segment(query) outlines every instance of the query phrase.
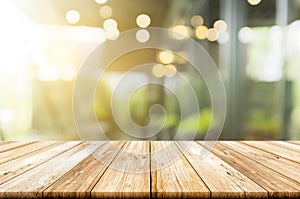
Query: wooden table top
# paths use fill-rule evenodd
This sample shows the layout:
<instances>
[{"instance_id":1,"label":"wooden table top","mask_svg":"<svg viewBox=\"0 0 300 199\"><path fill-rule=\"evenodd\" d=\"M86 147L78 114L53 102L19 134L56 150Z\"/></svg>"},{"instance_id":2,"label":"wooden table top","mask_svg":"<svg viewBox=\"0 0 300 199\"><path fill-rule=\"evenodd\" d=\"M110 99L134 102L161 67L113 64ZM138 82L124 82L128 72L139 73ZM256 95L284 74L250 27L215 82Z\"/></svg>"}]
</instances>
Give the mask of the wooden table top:
<instances>
[{"instance_id":1,"label":"wooden table top","mask_svg":"<svg viewBox=\"0 0 300 199\"><path fill-rule=\"evenodd\" d=\"M300 198L300 141L285 142L281 141L219 141L210 152L206 150L207 146L204 142L162 141L146 141L86 142L74 141L68 142L45 141L41 142L0 142L0 198L16 198L20 197L37 198L77 197L86 198L208 198L244 198L262 198L283 197ZM206 156L200 156L199 151L206 152Z\"/></svg>"}]
</instances>

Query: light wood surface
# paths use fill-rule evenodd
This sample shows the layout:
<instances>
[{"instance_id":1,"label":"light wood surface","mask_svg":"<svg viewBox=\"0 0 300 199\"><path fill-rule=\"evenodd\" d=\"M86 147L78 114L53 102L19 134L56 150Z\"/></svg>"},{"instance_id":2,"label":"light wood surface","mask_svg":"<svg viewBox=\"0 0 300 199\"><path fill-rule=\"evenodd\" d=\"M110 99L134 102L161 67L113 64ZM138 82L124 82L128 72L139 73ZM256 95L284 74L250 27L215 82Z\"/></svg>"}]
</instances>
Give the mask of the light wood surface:
<instances>
[{"instance_id":1,"label":"light wood surface","mask_svg":"<svg viewBox=\"0 0 300 199\"><path fill-rule=\"evenodd\" d=\"M23 156L31 153L42 149L51 145L55 143L52 141L46 141L48 142L43 142L39 143L35 142L36 143L31 143L27 145L23 145L20 147L13 147L14 150L7 150L3 152L0 153L0 164L10 161Z\"/></svg>"},{"instance_id":2,"label":"light wood surface","mask_svg":"<svg viewBox=\"0 0 300 199\"><path fill-rule=\"evenodd\" d=\"M219 198L225 197L226 198L230 198L239 197L239 198L251 196L256 198L267 197L268 194L266 190L265 190L234 168L218 157L208 151L205 152L209 154L205 158L201 158L199 154L200 150L206 150L201 146L193 142L189 150L184 153L185 156L211 191L212 191L212 197ZM182 147L187 143L186 142L177 142L177 144L182 151L187 147Z\"/></svg>"},{"instance_id":3,"label":"light wood surface","mask_svg":"<svg viewBox=\"0 0 300 199\"><path fill-rule=\"evenodd\" d=\"M248 158L257 162L258 163L263 163L263 165L279 173L283 173L288 177L296 181L300 181L300 164L294 162L276 155L258 149L254 147L249 147L242 143L236 142L219 142L223 145L229 148L238 152L242 155Z\"/></svg>"},{"instance_id":4,"label":"light wood surface","mask_svg":"<svg viewBox=\"0 0 300 199\"><path fill-rule=\"evenodd\" d=\"M79 143L70 142L62 143L64 142L59 142L54 145L50 145L50 146L42 149L31 154L28 154L14 160L7 162L3 164L0 164L0 176L2 176L0 179L0 184L2 184L7 181L43 163L63 153L72 147L73 147L79 144Z\"/></svg>"},{"instance_id":5,"label":"light wood surface","mask_svg":"<svg viewBox=\"0 0 300 199\"><path fill-rule=\"evenodd\" d=\"M151 166L155 172L152 172L152 188L154 197L161 198L210 198L210 191L194 169L176 146L174 142L168 141L162 142L151 142Z\"/></svg>"},{"instance_id":6,"label":"light wood surface","mask_svg":"<svg viewBox=\"0 0 300 199\"><path fill-rule=\"evenodd\" d=\"M1 143L0 148L0 153L16 148L31 144L31 143L35 143L33 142L0 142Z\"/></svg>"},{"instance_id":7,"label":"light wood surface","mask_svg":"<svg viewBox=\"0 0 300 199\"><path fill-rule=\"evenodd\" d=\"M268 152L279 156L296 162L300 163L300 153L296 151L285 148L274 144L275 143L269 142L251 141L243 141L243 143L247 144Z\"/></svg>"},{"instance_id":8,"label":"light wood surface","mask_svg":"<svg viewBox=\"0 0 300 199\"><path fill-rule=\"evenodd\" d=\"M91 155L90 155L73 168L61 178L44 191L44 198L59 197L67 197L72 198L76 197L85 198L89 197L92 189L99 180L102 175L107 168L108 164L113 160L120 149L124 144L123 142L115 143L116 149L108 143L110 142L99 142L99 148ZM102 163L98 161L98 158L101 159Z\"/></svg>"},{"instance_id":9,"label":"light wood surface","mask_svg":"<svg viewBox=\"0 0 300 199\"><path fill-rule=\"evenodd\" d=\"M210 142L178 141L128 141L104 142L98 141L82 142L78 141L66 142L46 141L48 142L0 142L0 198L277 198L300 198L300 141L218 141L211 151L207 151ZM199 152L205 152L206 156L202 157Z\"/></svg>"},{"instance_id":10,"label":"light wood surface","mask_svg":"<svg viewBox=\"0 0 300 199\"><path fill-rule=\"evenodd\" d=\"M297 145L292 143L281 141L273 141L270 143L272 143L281 147L283 147L287 149L295 151L300 152L300 145Z\"/></svg>"},{"instance_id":11,"label":"light wood surface","mask_svg":"<svg viewBox=\"0 0 300 199\"><path fill-rule=\"evenodd\" d=\"M292 143L295 144L300 145L300 141L288 141L288 143Z\"/></svg>"},{"instance_id":12,"label":"light wood surface","mask_svg":"<svg viewBox=\"0 0 300 199\"><path fill-rule=\"evenodd\" d=\"M226 162L238 170L244 175L266 190L267 190L270 197L293 197L295 198L300 197L300 183L293 180L284 175L284 173L279 173L265 166L265 162L258 162L248 158L239 152L234 150L229 147L227 147L220 143L217 143L213 149L212 152ZM198 143L203 144L202 141Z\"/></svg>"},{"instance_id":13,"label":"light wood surface","mask_svg":"<svg viewBox=\"0 0 300 199\"><path fill-rule=\"evenodd\" d=\"M133 141L131 142L127 142L120 152L112 162L108 169L105 172L93 189L91 193L92 198L115 198L113 197L121 198L150 198L150 173L149 166L150 162L149 153L149 142L143 142Z\"/></svg>"}]
</instances>

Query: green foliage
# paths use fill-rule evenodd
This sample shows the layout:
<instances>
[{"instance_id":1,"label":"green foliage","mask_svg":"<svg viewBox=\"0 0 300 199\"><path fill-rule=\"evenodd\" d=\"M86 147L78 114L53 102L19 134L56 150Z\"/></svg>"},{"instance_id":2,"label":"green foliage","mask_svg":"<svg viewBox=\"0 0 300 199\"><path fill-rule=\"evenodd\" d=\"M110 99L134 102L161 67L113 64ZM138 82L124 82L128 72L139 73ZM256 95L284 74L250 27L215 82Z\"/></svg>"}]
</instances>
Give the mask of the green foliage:
<instances>
[{"instance_id":1,"label":"green foliage","mask_svg":"<svg viewBox=\"0 0 300 199\"><path fill-rule=\"evenodd\" d=\"M149 110L149 103L147 98L144 97L147 96L147 91L148 93L147 86L136 91L131 97L129 103L129 108L131 115L132 119L139 125L144 126L149 122L148 112Z\"/></svg>"},{"instance_id":2,"label":"green foliage","mask_svg":"<svg viewBox=\"0 0 300 199\"><path fill-rule=\"evenodd\" d=\"M177 115L176 114L168 113L167 116L164 126L164 128L175 128L179 122L179 119ZM157 125L160 124L161 121L165 119L161 116L155 116L157 117L153 117L153 121L152 121L154 125L157 124Z\"/></svg>"},{"instance_id":3,"label":"green foliage","mask_svg":"<svg viewBox=\"0 0 300 199\"><path fill-rule=\"evenodd\" d=\"M197 130L197 133L201 134L205 134L208 129L209 128L212 115L211 109L209 108L205 108L200 112L200 116L199 114L195 114L188 117L184 120L182 121L181 128L184 133L192 133L196 127Z\"/></svg>"},{"instance_id":4,"label":"green foliage","mask_svg":"<svg viewBox=\"0 0 300 199\"><path fill-rule=\"evenodd\" d=\"M96 114L99 121L111 121L112 119L111 105L111 101L112 93L110 88L107 84L106 81L102 81L98 86L96 91L95 102L95 106L94 104Z\"/></svg>"},{"instance_id":5,"label":"green foliage","mask_svg":"<svg viewBox=\"0 0 300 199\"><path fill-rule=\"evenodd\" d=\"M250 116L248 126L248 130L252 131L267 132L275 133L280 131L280 123L276 117L265 114L263 111L259 110L255 110L254 112L253 110Z\"/></svg>"}]
</instances>

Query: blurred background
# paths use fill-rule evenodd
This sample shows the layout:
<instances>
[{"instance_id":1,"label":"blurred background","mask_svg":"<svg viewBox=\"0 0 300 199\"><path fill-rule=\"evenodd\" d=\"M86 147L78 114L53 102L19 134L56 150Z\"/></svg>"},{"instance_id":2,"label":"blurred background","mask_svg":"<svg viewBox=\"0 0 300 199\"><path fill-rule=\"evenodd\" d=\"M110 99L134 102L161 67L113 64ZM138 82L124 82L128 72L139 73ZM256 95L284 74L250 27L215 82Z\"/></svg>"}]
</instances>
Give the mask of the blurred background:
<instances>
[{"instance_id":1,"label":"blurred background","mask_svg":"<svg viewBox=\"0 0 300 199\"><path fill-rule=\"evenodd\" d=\"M120 0L0 0L0 22L1 26L0 39L0 139L5 140L57 139L62 140L72 140L79 139L73 120L72 109L72 98L73 86L80 67L94 49L105 41L118 39L120 32L137 28L136 40L142 43L148 41L150 36L147 27L160 27L169 28L185 36L193 38L204 47L221 71L225 83L227 95L227 116L221 139L300 139L300 0ZM115 60L110 66L96 92L95 103L95 113L104 130L107 137L111 139L134 139L121 132L113 119L110 104L114 85L126 71L139 64L154 63L148 70L131 73L132 81L123 86L130 88L142 79L156 79L164 84L173 85L180 95L185 96L186 86L178 77L178 72L188 74L194 87L195 86L201 114L192 114L180 121L180 117L179 105L172 93L162 87L150 85L139 89L130 100L131 117L138 124L142 126L149 122L148 108L153 104L162 104L169 113L164 129L151 139L171 139L180 122L184 128L179 137L186 140L192 131L191 124L199 122L196 139L203 138L211 120L210 99L206 85L202 79L194 76L189 62L169 51L161 51L154 49L146 49L129 53ZM122 93L118 93L116 97L121 106L124 101ZM185 39L179 35L172 35L179 41ZM190 108L187 95L185 108ZM90 132L94 132L91 126Z\"/></svg>"}]
</instances>

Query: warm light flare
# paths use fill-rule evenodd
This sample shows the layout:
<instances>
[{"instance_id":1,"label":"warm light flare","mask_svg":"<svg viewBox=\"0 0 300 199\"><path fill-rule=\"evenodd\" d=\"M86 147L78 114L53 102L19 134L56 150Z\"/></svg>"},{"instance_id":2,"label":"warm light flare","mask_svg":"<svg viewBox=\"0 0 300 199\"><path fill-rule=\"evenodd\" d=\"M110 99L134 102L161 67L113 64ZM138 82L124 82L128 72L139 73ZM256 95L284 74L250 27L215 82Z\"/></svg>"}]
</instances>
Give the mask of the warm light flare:
<instances>
[{"instance_id":1,"label":"warm light flare","mask_svg":"<svg viewBox=\"0 0 300 199\"><path fill-rule=\"evenodd\" d=\"M156 77L160 78L164 76L164 74L165 66L162 64L157 64L153 66L152 71L153 75Z\"/></svg>"},{"instance_id":2,"label":"warm light flare","mask_svg":"<svg viewBox=\"0 0 300 199\"><path fill-rule=\"evenodd\" d=\"M104 6L100 8L99 11L100 16L104 19L106 19L112 16L113 15L113 11L111 7L109 6Z\"/></svg>"},{"instance_id":3,"label":"warm light flare","mask_svg":"<svg viewBox=\"0 0 300 199\"><path fill-rule=\"evenodd\" d=\"M210 41L212 41L212 42L217 40L219 36L217 30L213 28L209 28L211 29L208 29L207 35L207 39Z\"/></svg>"},{"instance_id":4,"label":"warm light flare","mask_svg":"<svg viewBox=\"0 0 300 199\"><path fill-rule=\"evenodd\" d=\"M169 64L173 62L174 58L174 56L172 52L168 51L163 51L161 52L160 52L158 57L160 62L164 64Z\"/></svg>"},{"instance_id":5,"label":"warm light flare","mask_svg":"<svg viewBox=\"0 0 300 199\"><path fill-rule=\"evenodd\" d=\"M250 43L253 39L253 37L254 33L252 29L248 27L244 27L242 28L241 28L238 34L238 38L241 43Z\"/></svg>"},{"instance_id":6,"label":"warm light flare","mask_svg":"<svg viewBox=\"0 0 300 199\"><path fill-rule=\"evenodd\" d=\"M217 20L214 24L214 28L220 33L225 32L227 28L227 25L225 21L221 20Z\"/></svg>"},{"instance_id":7,"label":"warm light flare","mask_svg":"<svg viewBox=\"0 0 300 199\"><path fill-rule=\"evenodd\" d=\"M224 32L220 34L219 33L219 37L218 40L217 40L219 44L224 44L228 42L229 40L229 33L228 32Z\"/></svg>"},{"instance_id":8,"label":"warm light flare","mask_svg":"<svg viewBox=\"0 0 300 199\"><path fill-rule=\"evenodd\" d=\"M139 43L144 43L148 41L150 38L150 34L147 30L143 29L139 30L136 32L136 37L137 41L141 42Z\"/></svg>"},{"instance_id":9,"label":"warm light flare","mask_svg":"<svg viewBox=\"0 0 300 199\"><path fill-rule=\"evenodd\" d=\"M248 3L251 5L257 5L263 0L248 0Z\"/></svg>"},{"instance_id":10,"label":"warm light flare","mask_svg":"<svg viewBox=\"0 0 300 199\"><path fill-rule=\"evenodd\" d=\"M195 34L197 38L202 40L206 38L208 33L208 28L205 26L200 26L196 28L195 33Z\"/></svg>"},{"instance_id":11,"label":"warm light flare","mask_svg":"<svg viewBox=\"0 0 300 199\"><path fill-rule=\"evenodd\" d=\"M195 28L199 27L197 26L202 26L204 21L202 17L203 16L196 15L192 17L191 20L191 25Z\"/></svg>"},{"instance_id":12,"label":"warm light flare","mask_svg":"<svg viewBox=\"0 0 300 199\"><path fill-rule=\"evenodd\" d=\"M116 20L112 19L108 19L103 22L103 27L106 31L110 31L114 29L117 29L117 24Z\"/></svg>"},{"instance_id":13,"label":"warm light flare","mask_svg":"<svg viewBox=\"0 0 300 199\"><path fill-rule=\"evenodd\" d=\"M72 24L76 24L80 19L80 15L78 11L76 10L69 10L66 14L66 16L65 16L68 23Z\"/></svg>"},{"instance_id":14,"label":"warm light flare","mask_svg":"<svg viewBox=\"0 0 300 199\"><path fill-rule=\"evenodd\" d=\"M118 29L112 29L107 31L106 30L106 35L107 39L111 40L115 40L119 37L120 33Z\"/></svg>"},{"instance_id":15,"label":"warm light flare","mask_svg":"<svg viewBox=\"0 0 300 199\"><path fill-rule=\"evenodd\" d=\"M176 65L169 64L165 66L164 75L168 77L171 77L175 76L175 75L177 71L176 67L174 66Z\"/></svg>"},{"instance_id":16,"label":"warm light flare","mask_svg":"<svg viewBox=\"0 0 300 199\"><path fill-rule=\"evenodd\" d=\"M96 3L101 4L105 4L108 0L95 0Z\"/></svg>"},{"instance_id":17,"label":"warm light flare","mask_svg":"<svg viewBox=\"0 0 300 199\"><path fill-rule=\"evenodd\" d=\"M145 28L149 26L151 22L151 19L148 15L144 14L140 14L136 19L136 21L137 25L141 28Z\"/></svg>"},{"instance_id":18,"label":"warm light flare","mask_svg":"<svg viewBox=\"0 0 300 199\"><path fill-rule=\"evenodd\" d=\"M60 71L58 67L56 66L47 66L40 68L40 70L38 72L38 79L41 81L55 81L59 80L60 76Z\"/></svg>"},{"instance_id":19,"label":"warm light flare","mask_svg":"<svg viewBox=\"0 0 300 199\"><path fill-rule=\"evenodd\" d=\"M187 39L189 36L190 38L190 31L188 27L186 26L180 25L176 25L178 26L175 26L171 29L175 32L173 32L173 37L176 39L180 40Z\"/></svg>"}]
</instances>

